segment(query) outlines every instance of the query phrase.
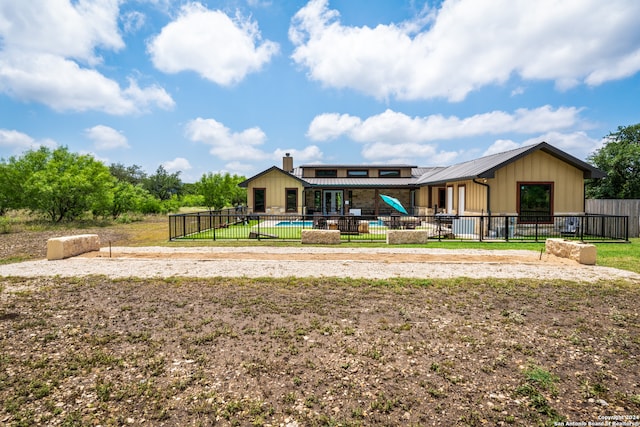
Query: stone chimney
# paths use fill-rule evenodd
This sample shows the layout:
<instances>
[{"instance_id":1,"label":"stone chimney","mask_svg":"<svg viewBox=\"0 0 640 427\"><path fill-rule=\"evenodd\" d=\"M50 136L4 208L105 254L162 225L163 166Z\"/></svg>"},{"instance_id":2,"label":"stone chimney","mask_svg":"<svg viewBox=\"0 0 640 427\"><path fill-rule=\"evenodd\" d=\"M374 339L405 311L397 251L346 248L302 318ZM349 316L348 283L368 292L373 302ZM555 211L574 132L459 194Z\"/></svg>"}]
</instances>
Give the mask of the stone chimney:
<instances>
[{"instance_id":1,"label":"stone chimney","mask_svg":"<svg viewBox=\"0 0 640 427\"><path fill-rule=\"evenodd\" d=\"M290 155L290 153L286 153L284 158L283 156L283 170L290 173L293 172L293 159Z\"/></svg>"}]
</instances>

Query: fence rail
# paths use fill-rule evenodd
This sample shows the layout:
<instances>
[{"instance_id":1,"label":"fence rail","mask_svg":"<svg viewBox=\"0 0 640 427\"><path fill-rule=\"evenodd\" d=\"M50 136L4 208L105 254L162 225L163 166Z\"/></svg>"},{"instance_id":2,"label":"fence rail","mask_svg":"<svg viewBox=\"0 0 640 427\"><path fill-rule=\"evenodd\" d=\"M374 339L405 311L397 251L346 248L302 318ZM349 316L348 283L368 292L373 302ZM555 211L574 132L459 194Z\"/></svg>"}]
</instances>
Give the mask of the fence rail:
<instances>
[{"instance_id":1,"label":"fence rail","mask_svg":"<svg viewBox=\"0 0 640 427\"><path fill-rule=\"evenodd\" d=\"M227 209L229 210L188 213L169 216L169 228L170 240L260 240L275 239L293 241L300 240L303 229L332 229L341 231L341 239L346 242L369 242L386 241L387 230L402 229L427 230L431 240L504 241L538 242L551 238L562 238L593 242L629 242L629 221L627 216L610 215L548 216L534 217L473 215L465 216L438 215L432 216L344 216L320 215L306 216L294 214L289 215L249 214L243 209Z\"/></svg>"}]
</instances>

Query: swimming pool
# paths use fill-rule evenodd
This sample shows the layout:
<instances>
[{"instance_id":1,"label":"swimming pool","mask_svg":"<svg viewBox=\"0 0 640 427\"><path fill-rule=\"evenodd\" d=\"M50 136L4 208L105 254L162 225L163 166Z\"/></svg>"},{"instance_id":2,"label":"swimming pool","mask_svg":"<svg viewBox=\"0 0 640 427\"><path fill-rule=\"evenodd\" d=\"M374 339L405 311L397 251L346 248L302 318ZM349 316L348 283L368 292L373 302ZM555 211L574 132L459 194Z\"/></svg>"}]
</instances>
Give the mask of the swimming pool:
<instances>
[{"instance_id":1,"label":"swimming pool","mask_svg":"<svg viewBox=\"0 0 640 427\"><path fill-rule=\"evenodd\" d=\"M309 228L313 227L313 221L281 221L275 224L276 227L298 227ZM383 220L375 220L373 221L369 221L369 226L373 227L378 226L384 226Z\"/></svg>"}]
</instances>

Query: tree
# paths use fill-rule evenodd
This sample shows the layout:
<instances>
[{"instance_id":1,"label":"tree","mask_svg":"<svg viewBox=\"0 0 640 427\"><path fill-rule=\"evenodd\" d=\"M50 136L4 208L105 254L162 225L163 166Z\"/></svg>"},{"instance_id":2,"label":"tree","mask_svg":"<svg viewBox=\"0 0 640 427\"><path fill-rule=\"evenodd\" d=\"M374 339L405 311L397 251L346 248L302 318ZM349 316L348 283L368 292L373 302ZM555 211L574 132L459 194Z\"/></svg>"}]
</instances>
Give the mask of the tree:
<instances>
[{"instance_id":1,"label":"tree","mask_svg":"<svg viewBox=\"0 0 640 427\"><path fill-rule=\"evenodd\" d=\"M127 182L133 185L139 185L143 183L146 177L146 173L142 170L141 166L137 165L126 166L120 163L110 164L109 168L111 175L119 181L123 182Z\"/></svg>"},{"instance_id":2,"label":"tree","mask_svg":"<svg viewBox=\"0 0 640 427\"><path fill-rule=\"evenodd\" d=\"M19 209L27 207L26 205L25 182L37 171L44 169L48 160L51 155L51 150L45 147L35 150L31 150L27 152L20 158L12 157L0 163L0 214L4 214L8 209Z\"/></svg>"},{"instance_id":3,"label":"tree","mask_svg":"<svg viewBox=\"0 0 640 427\"><path fill-rule=\"evenodd\" d=\"M199 194L203 195L205 205L210 209L218 210L225 207L245 203L246 201L246 190L238 187L238 183L242 182L246 178L235 175L231 176L228 172L225 175L209 173L203 175L197 184Z\"/></svg>"},{"instance_id":4,"label":"tree","mask_svg":"<svg viewBox=\"0 0 640 427\"><path fill-rule=\"evenodd\" d=\"M129 212L136 212L141 211L143 205L147 199L152 197L147 190L143 189L141 185L134 185L128 182L123 181L119 181L114 184L111 196L108 201L109 202L102 213L110 215L114 220L124 213Z\"/></svg>"},{"instance_id":5,"label":"tree","mask_svg":"<svg viewBox=\"0 0 640 427\"><path fill-rule=\"evenodd\" d=\"M608 198L631 199L640 199L640 124L626 126L620 126L617 131L609 134L604 145L588 158L590 162L607 174L605 178L588 181L586 191L587 197L604 199Z\"/></svg>"},{"instance_id":6,"label":"tree","mask_svg":"<svg viewBox=\"0 0 640 427\"><path fill-rule=\"evenodd\" d=\"M172 196L181 194L182 183L179 177L180 171L170 174L166 171L161 164L156 171L156 173L147 177L144 181L143 187L150 193L162 201L171 199Z\"/></svg>"},{"instance_id":7,"label":"tree","mask_svg":"<svg viewBox=\"0 0 640 427\"><path fill-rule=\"evenodd\" d=\"M40 164L32 174L24 181L23 188L25 197L23 201L24 207L44 214L55 222L75 219L85 212L97 206L103 206L107 204L110 196L114 180L106 166L89 155L81 155L69 152L65 146L52 151L45 149L27 153L23 159L26 166L34 164L33 160L41 160L44 153L45 165Z\"/></svg>"}]
</instances>

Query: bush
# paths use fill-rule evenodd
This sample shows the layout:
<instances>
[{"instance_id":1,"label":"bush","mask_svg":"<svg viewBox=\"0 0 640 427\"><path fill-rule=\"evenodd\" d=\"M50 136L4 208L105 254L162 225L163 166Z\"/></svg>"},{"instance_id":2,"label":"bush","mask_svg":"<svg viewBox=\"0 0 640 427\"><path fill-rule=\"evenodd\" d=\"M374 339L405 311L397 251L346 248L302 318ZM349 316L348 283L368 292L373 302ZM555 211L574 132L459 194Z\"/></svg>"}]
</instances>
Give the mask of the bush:
<instances>
[{"instance_id":1,"label":"bush","mask_svg":"<svg viewBox=\"0 0 640 427\"><path fill-rule=\"evenodd\" d=\"M0 216L0 234L7 234L11 232L12 224L12 220L9 218L2 216Z\"/></svg>"}]
</instances>

